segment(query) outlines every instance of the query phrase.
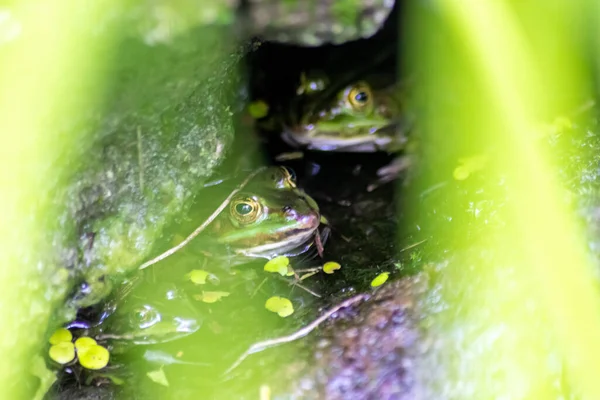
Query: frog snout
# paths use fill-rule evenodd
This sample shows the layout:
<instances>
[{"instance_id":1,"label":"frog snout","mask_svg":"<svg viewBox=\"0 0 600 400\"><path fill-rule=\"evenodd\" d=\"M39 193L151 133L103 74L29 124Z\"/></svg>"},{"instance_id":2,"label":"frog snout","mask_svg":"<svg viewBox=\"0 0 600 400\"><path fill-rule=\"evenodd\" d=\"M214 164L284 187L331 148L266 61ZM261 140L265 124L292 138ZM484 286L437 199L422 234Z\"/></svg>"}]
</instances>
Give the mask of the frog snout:
<instances>
[{"instance_id":1,"label":"frog snout","mask_svg":"<svg viewBox=\"0 0 600 400\"><path fill-rule=\"evenodd\" d=\"M301 226L305 227L308 229L315 229L319 226L320 222L320 216L318 212L314 211L309 211L296 218L298 222Z\"/></svg>"},{"instance_id":2,"label":"frog snout","mask_svg":"<svg viewBox=\"0 0 600 400\"><path fill-rule=\"evenodd\" d=\"M320 220L320 216L319 212L313 209L307 209L303 207L299 210L294 208L290 206L284 206L282 209L283 212L288 219L296 221L299 225L307 227L314 227L318 226Z\"/></svg>"},{"instance_id":3,"label":"frog snout","mask_svg":"<svg viewBox=\"0 0 600 400\"><path fill-rule=\"evenodd\" d=\"M315 229L319 226L320 222L320 217L319 213L315 211L311 211L311 212L307 214L302 217L302 225L308 227L312 228L310 229Z\"/></svg>"}]
</instances>

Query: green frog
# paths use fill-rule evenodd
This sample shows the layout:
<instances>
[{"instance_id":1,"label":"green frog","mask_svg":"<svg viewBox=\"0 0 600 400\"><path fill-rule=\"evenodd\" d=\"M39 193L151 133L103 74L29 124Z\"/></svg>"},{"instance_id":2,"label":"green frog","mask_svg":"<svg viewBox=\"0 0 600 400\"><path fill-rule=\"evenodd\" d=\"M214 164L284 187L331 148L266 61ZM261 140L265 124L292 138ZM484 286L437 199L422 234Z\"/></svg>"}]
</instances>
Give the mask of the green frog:
<instances>
[{"instance_id":1,"label":"green frog","mask_svg":"<svg viewBox=\"0 0 600 400\"><path fill-rule=\"evenodd\" d=\"M292 146L318 151L357 152L372 152L381 151L394 152L403 148L406 144L407 119L403 114L403 100L392 76L378 75L330 85L322 73L313 72L309 74L302 74L296 97L291 102L287 117L282 119L282 139Z\"/></svg>"},{"instance_id":2,"label":"green frog","mask_svg":"<svg viewBox=\"0 0 600 400\"><path fill-rule=\"evenodd\" d=\"M208 226L206 234L201 240L201 247L215 255L219 254L229 266L246 263L253 258L271 259L280 255L294 256L304 253L316 246L320 253L321 247L327 238L330 229L319 230L320 223L324 220L321 215L317 203L301 189L297 187L295 174L291 169L283 167L269 167L255 177L238 193L232 198L227 208ZM228 252L223 252L224 247Z\"/></svg>"},{"instance_id":3,"label":"green frog","mask_svg":"<svg viewBox=\"0 0 600 400\"><path fill-rule=\"evenodd\" d=\"M297 186L294 171L284 167L270 167L264 169L250 180L231 200L228 205L208 226L201 239L194 246L200 247L226 267L246 263L255 257L269 259L281 255L296 256L325 243L329 232L329 228L319 231L319 226L323 220L316 202ZM113 348L126 348L129 344L144 345L168 342L192 334L200 328L202 319L195 305L181 287L161 279L156 282L151 277L151 270L144 270L120 286L111 300L101 308L99 322L92 324L80 318L66 327L85 329L85 334L110 343Z\"/></svg>"},{"instance_id":4,"label":"green frog","mask_svg":"<svg viewBox=\"0 0 600 400\"><path fill-rule=\"evenodd\" d=\"M292 118L283 119L281 136L284 141L293 147L316 151L342 152L355 153L375 152L398 153L406 150L405 154L395 157L393 161L377 171L378 179L368 186L366 190L371 191L383 184L393 180L413 163L412 156L416 142L415 138L408 135L414 123L413 118L407 111L404 94L407 90L401 86L406 82L396 82L395 78L381 74L356 78L345 83L343 79L337 84L326 84L327 78L318 73L307 76L303 74L290 112Z\"/></svg>"},{"instance_id":5,"label":"green frog","mask_svg":"<svg viewBox=\"0 0 600 400\"><path fill-rule=\"evenodd\" d=\"M397 71L397 49L384 40L376 44L353 48L340 49L334 54L320 54L315 67L309 67L298 74L299 79L288 88L283 86L277 71L271 71L271 81L268 75L257 78L254 91L257 101L251 105L263 103L263 112L254 114L258 128L265 133L278 135L288 144L295 148L313 151L330 152L363 153L384 152L392 154L405 153L378 172L382 181L391 180L403 169L410 165L411 157L407 156L416 144L412 130L415 118L408 105L410 79L399 79ZM356 54L365 54L364 60L357 60Z\"/></svg>"}]
</instances>

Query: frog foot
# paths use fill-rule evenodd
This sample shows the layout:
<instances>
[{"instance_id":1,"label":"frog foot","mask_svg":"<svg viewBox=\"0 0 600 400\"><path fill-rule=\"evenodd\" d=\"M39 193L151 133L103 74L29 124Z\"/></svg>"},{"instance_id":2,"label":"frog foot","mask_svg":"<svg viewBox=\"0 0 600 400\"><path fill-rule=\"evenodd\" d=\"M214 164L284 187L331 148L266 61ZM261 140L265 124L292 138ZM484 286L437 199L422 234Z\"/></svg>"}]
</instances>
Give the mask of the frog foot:
<instances>
[{"instance_id":1,"label":"frog foot","mask_svg":"<svg viewBox=\"0 0 600 400\"><path fill-rule=\"evenodd\" d=\"M377 172L378 177L376 181L372 183L367 186L367 191L371 192L383 185L390 182L394 181L402 172L407 170L414 162L413 156L407 155L396 157L393 161L383 167L380 168Z\"/></svg>"}]
</instances>

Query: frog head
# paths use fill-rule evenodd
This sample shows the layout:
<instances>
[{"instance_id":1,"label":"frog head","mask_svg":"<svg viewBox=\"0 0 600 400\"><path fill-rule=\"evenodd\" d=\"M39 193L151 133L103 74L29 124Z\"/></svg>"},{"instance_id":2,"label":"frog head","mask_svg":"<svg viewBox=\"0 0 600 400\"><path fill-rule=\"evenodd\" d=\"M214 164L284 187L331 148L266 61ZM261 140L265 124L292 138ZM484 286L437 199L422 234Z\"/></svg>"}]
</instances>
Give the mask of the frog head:
<instances>
[{"instance_id":1,"label":"frog head","mask_svg":"<svg viewBox=\"0 0 600 400\"><path fill-rule=\"evenodd\" d=\"M284 123L282 139L292 146L322 151L361 152L389 151L399 147L404 140L398 133L399 104L393 86L381 87L376 88L366 80L357 80L341 87L333 85L326 86L322 83L318 85L312 81L323 83L324 79L318 74L311 78L304 77L300 87L322 88L311 91L300 90L288 112L298 114Z\"/></svg>"},{"instance_id":2,"label":"frog head","mask_svg":"<svg viewBox=\"0 0 600 400\"><path fill-rule=\"evenodd\" d=\"M296 186L295 177L292 170L282 167L269 167L255 177L238 193L232 198L228 205L209 226L208 239L232 251L227 257L236 256L244 258L264 258L269 259L281 255L293 256L302 253L312 246L321 221L321 216L317 203L301 189Z\"/></svg>"}]
</instances>

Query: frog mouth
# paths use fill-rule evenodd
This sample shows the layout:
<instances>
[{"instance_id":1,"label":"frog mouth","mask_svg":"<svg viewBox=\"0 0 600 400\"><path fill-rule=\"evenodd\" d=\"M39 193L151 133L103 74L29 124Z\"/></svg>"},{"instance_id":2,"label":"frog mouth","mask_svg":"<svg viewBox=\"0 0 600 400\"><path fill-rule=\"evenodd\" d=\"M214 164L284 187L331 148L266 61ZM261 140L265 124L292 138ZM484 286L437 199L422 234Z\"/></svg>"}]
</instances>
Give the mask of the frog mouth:
<instances>
[{"instance_id":1,"label":"frog mouth","mask_svg":"<svg viewBox=\"0 0 600 400\"><path fill-rule=\"evenodd\" d=\"M353 137L342 137L341 135L332 133L319 133L316 128L312 127L293 129L295 128L285 128L281 135L282 140L289 145L296 148L302 148L307 150L322 151L351 152L373 152L382 151L390 145L394 139L392 136L376 134L364 134Z\"/></svg>"},{"instance_id":2,"label":"frog mouth","mask_svg":"<svg viewBox=\"0 0 600 400\"><path fill-rule=\"evenodd\" d=\"M286 233L286 240L283 242L278 242L265 244L251 248L237 250L236 253L246 257L271 259L272 258L280 255L293 256L303 253L313 245L315 236L319 225L317 221L314 226L308 229L298 229ZM319 222L319 216L317 212L314 217Z\"/></svg>"},{"instance_id":3,"label":"frog mouth","mask_svg":"<svg viewBox=\"0 0 600 400\"><path fill-rule=\"evenodd\" d=\"M262 258L271 259L277 256L281 256L294 257L301 256L305 259L311 259L320 254L320 252L315 244L318 236L321 246L323 246L329 237L330 229L327 227L321 230L317 228L306 234L305 240L299 240L297 244L290 243L290 246L286 246L286 249L279 248L276 250L278 251L260 255L256 254L253 256Z\"/></svg>"}]
</instances>

